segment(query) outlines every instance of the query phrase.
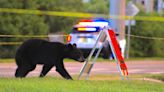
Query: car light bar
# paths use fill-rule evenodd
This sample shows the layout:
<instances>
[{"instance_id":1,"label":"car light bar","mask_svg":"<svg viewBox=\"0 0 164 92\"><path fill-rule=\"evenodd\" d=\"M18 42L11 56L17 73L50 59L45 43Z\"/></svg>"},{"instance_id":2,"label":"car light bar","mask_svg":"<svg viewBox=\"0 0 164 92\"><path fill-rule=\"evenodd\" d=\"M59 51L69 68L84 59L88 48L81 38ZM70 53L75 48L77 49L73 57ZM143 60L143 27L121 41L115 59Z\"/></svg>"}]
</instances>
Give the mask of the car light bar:
<instances>
[{"instance_id":1,"label":"car light bar","mask_svg":"<svg viewBox=\"0 0 164 92\"><path fill-rule=\"evenodd\" d=\"M78 31L91 31L92 32L98 30L95 28L77 28Z\"/></svg>"},{"instance_id":2,"label":"car light bar","mask_svg":"<svg viewBox=\"0 0 164 92\"><path fill-rule=\"evenodd\" d=\"M101 28L105 26L108 26L108 22L79 22L78 24L82 26L86 26L95 27L96 26L97 27L101 27Z\"/></svg>"}]
</instances>

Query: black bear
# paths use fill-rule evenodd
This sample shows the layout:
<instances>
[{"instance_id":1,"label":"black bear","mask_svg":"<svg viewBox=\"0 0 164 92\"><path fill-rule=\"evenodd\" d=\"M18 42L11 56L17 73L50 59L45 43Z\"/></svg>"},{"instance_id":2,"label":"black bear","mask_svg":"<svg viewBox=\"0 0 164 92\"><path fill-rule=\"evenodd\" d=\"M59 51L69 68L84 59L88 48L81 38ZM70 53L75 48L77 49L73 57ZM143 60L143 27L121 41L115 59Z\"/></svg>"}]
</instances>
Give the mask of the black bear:
<instances>
[{"instance_id":1,"label":"black bear","mask_svg":"<svg viewBox=\"0 0 164 92\"><path fill-rule=\"evenodd\" d=\"M76 44L64 44L57 42L49 42L45 40L37 39L31 39L26 41L18 48L18 49L16 53L15 60L16 60L17 68L15 73L15 77L25 77L30 71L34 70L37 64L43 64L43 66L42 70L40 74L40 77L44 77L53 66L56 66L56 71L61 74L60 75L66 79L72 79L72 78L69 74L64 67L63 60L64 58L68 58L73 59L80 62L84 62L85 60L83 56L81 51L80 50L76 48Z\"/></svg>"}]
</instances>

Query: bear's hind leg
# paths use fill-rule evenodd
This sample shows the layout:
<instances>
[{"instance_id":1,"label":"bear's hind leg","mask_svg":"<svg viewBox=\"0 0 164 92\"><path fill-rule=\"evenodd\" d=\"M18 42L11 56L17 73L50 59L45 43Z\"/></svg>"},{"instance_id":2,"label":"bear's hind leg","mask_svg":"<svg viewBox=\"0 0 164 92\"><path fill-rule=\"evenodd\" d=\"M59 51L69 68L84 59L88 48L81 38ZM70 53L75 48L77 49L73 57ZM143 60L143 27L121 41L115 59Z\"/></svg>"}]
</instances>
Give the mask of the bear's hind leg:
<instances>
[{"instance_id":1,"label":"bear's hind leg","mask_svg":"<svg viewBox=\"0 0 164 92\"><path fill-rule=\"evenodd\" d=\"M16 70L15 75L15 77L20 78L25 77L28 73L29 71L28 70L24 68L19 68L19 66Z\"/></svg>"},{"instance_id":2,"label":"bear's hind leg","mask_svg":"<svg viewBox=\"0 0 164 92\"><path fill-rule=\"evenodd\" d=\"M19 67L16 69L15 76L16 77L20 77L21 73L21 71Z\"/></svg>"},{"instance_id":3,"label":"bear's hind leg","mask_svg":"<svg viewBox=\"0 0 164 92\"><path fill-rule=\"evenodd\" d=\"M36 65L35 66L31 66L29 65L27 66L22 66L17 68L15 73L15 77L20 77L20 78L24 77L31 71L35 69Z\"/></svg>"},{"instance_id":4,"label":"bear's hind leg","mask_svg":"<svg viewBox=\"0 0 164 92\"><path fill-rule=\"evenodd\" d=\"M50 70L54 65L44 65L40 74L40 77L44 77Z\"/></svg>"}]
</instances>

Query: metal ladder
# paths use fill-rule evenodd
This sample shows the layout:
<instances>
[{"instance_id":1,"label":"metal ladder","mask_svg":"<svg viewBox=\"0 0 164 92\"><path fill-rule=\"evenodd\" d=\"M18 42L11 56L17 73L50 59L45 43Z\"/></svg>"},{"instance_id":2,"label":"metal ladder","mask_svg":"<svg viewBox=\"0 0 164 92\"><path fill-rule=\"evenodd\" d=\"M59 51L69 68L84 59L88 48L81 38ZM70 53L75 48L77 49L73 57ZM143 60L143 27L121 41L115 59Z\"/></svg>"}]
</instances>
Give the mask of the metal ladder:
<instances>
[{"instance_id":1,"label":"metal ladder","mask_svg":"<svg viewBox=\"0 0 164 92\"><path fill-rule=\"evenodd\" d=\"M117 67L120 73L120 75L123 81L124 77L122 73L121 69L119 65L118 60L114 51L114 47L112 45L111 40L109 36L108 31L109 28L105 27L102 29L101 29L96 41L94 46L89 55L87 59L83 65L80 71L80 73L78 77L78 81L83 75L85 80L87 80L89 77L89 75L93 66L96 62L97 58L99 55L103 47L103 46L100 47L97 52L94 58L92 60L92 57L96 49L96 45L97 46L99 41L101 40L101 42L103 42L107 40L108 39L109 44L111 48L112 52L114 56L114 58L117 64ZM129 78L127 77L126 77L127 79Z\"/></svg>"}]
</instances>

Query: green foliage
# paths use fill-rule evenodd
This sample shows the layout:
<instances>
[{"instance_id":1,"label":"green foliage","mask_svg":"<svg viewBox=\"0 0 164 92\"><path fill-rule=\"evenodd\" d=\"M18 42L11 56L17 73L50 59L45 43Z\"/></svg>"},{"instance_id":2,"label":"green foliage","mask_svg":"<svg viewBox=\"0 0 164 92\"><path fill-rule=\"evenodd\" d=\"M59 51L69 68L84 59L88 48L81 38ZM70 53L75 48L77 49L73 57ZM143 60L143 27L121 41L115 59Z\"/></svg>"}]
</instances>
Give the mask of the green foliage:
<instances>
[{"instance_id":1,"label":"green foliage","mask_svg":"<svg viewBox=\"0 0 164 92\"><path fill-rule=\"evenodd\" d=\"M46 34L51 32L52 33L59 32L63 31L68 33L72 29L72 25L75 24L75 23L77 19L75 18L65 17L53 16L35 15L18 14L8 13L0 13L0 34L3 35L46 35ZM81 0L68 0L64 1L60 0L0 0L0 8L8 8L27 9L36 9L40 10L57 11L63 11L80 12L83 8L83 4ZM2 53L0 53L0 58L9 58L14 57L16 46L0 46L0 52L4 52ZM22 41L28 38L2 38L1 36L0 41L1 42L15 42ZM79 7L80 5L80 9Z\"/></svg>"},{"instance_id":2,"label":"green foliage","mask_svg":"<svg viewBox=\"0 0 164 92\"><path fill-rule=\"evenodd\" d=\"M18 14L10 13L2 13L1 11L0 16L0 35L5 35L3 34L10 35L44 35L48 33L54 33L59 32L66 33L70 33L73 25L79 20L79 18L65 17L57 16L35 15ZM29 9L34 9L50 11L57 11L78 12L87 12L91 13L108 14L109 12L109 0L91 0L88 2L83 3L82 0L29 0L0 0L0 8L8 8ZM164 56L163 51L164 53L164 44L163 40L150 40L146 39L132 38L131 43L130 55L134 57L162 57ZM137 35L155 37L163 37L164 31L164 27L163 29L164 22L156 22L142 21L138 21L136 22L136 26L132 27L132 34ZM0 46L0 52L4 52L0 54L0 58L4 58L5 57L9 58L14 57L16 46ZM24 38L9 38L0 37L0 42L9 42L22 41L26 39ZM145 16L158 16L158 14L145 14L142 8L144 7L141 7L140 14L138 15Z\"/></svg>"},{"instance_id":3,"label":"green foliage","mask_svg":"<svg viewBox=\"0 0 164 92\"><path fill-rule=\"evenodd\" d=\"M32 15L15 14L9 13L0 13L0 34L13 35L20 35L18 34L25 35L35 35L51 33L62 32L66 33L70 33L73 24L75 24L78 19L79 18L62 17L58 16ZM86 4L83 3L82 0L64 0L66 1L58 0L0 0L0 7L3 8L9 8L28 9L34 9L52 11L60 11L79 12L91 12L92 14L92 9L94 13L101 13L108 14L108 0L102 0L104 1L98 0L90 0L92 1ZM6 58L14 57L15 49L17 47L13 46L0 46L0 51L5 53L0 53L0 58L1 58L8 57ZM22 41L22 38L0 38L0 42L5 42Z\"/></svg>"},{"instance_id":4,"label":"green foliage","mask_svg":"<svg viewBox=\"0 0 164 92\"><path fill-rule=\"evenodd\" d=\"M164 49L164 40L152 39L148 39L136 38L132 37L131 39L131 43L130 54L132 57L164 57L164 53L163 55ZM144 21L144 19L141 21L136 21L136 25L133 27L132 25L132 29L131 33L134 35L144 36L147 37L164 38L164 26L163 28L164 22L152 21ZM145 13L145 10L143 6L138 5L139 9L140 7L140 11L138 15L139 16L144 16L148 17L155 16L161 16L155 12L149 13Z\"/></svg>"},{"instance_id":5,"label":"green foliage","mask_svg":"<svg viewBox=\"0 0 164 92\"><path fill-rule=\"evenodd\" d=\"M157 74L155 75L148 75L147 77L155 79L160 80L164 82L164 74Z\"/></svg>"},{"instance_id":6,"label":"green foliage","mask_svg":"<svg viewBox=\"0 0 164 92\"><path fill-rule=\"evenodd\" d=\"M48 31L48 27L46 23L44 21L44 17L35 15L23 15L8 13L0 13L0 34L3 35L33 35L46 34ZM0 3L1 7L4 8L25 8L26 4L25 0L1 0ZM16 47L17 46L0 46L0 51L4 53L0 53L0 58L7 57L13 57L15 53ZM0 38L0 42L10 42L21 41L24 39L22 38L9 38L3 37L5 38Z\"/></svg>"},{"instance_id":7,"label":"green foliage","mask_svg":"<svg viewBox=\"0 0 164 92\"><path fill-rule=\"evenodd\" d=\"M90 2L85 3L85 11L91 13L105 14L109 14L109 0L90 0Z\"/></svg>"},{"instance_id":8,"label":"green foliage","mask_svg":"<svg viewBox=\"0 0 164 92\"><path fill-rule=\"evenodd\" d=\"M164 57L164 53L163 55L164 49L164 40L153 39L149 39L135 38L132 37L131 42L131 44L130 55L134 57ZM132 27L132 34L135 35L150 37L164 38L162 37L164 37L163 33L164 35L164 26L163 28L164 22L160 22L140 21L135 22L137 23L136 26ZM143 15L146 16L152 16L152 14L146 14L148 15Z\"/></svg>"},{"instance_id":9,"label":"green foliage","mask_svg":"<svg viewBox=\"0 0 164 92\"><path fill-rule=\"evenodd\" d=\"M77 12L81 12L83 9L83 4L81 0L68 0L64 1L60 0L41 0L43 1L38 0L37 4L38 8L38 9L42 10L57 11ZM75 24L75 23L77 19L77 18L64 17L56 16L44 16L44 17L46 24L48 24L50 29L49 30L50 33L60 32L62 31L68 33L69 33L72 28L72 25Z\"/></svg>"}]
</instances>

